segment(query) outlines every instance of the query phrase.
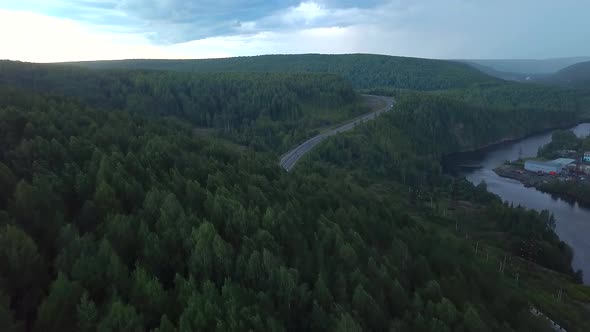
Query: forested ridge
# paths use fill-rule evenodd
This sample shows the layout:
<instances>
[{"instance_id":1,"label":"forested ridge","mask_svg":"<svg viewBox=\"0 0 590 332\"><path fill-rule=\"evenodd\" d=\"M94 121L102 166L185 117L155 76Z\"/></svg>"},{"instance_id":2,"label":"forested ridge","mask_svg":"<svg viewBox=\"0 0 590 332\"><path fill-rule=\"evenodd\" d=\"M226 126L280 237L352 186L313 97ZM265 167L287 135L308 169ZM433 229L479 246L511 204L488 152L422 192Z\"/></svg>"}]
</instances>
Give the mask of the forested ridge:
<instances>
[{"instance_id":1,"label":"forested ridge","mask_svg":"<svg viewBox=\"0 0 590 332\"><path fill-rule=\"evenodd\" d=\"M272 55L218 59L194 60L134 60L78 62L73 65L91 68L152 69L185 72L241 72L250 74L264 72L313 72L339 74L355 87L369 93L393 95L414 94L413 101L424 100L420 105L429 108L429 112L416 112L422 117L416 120L417 127L430 126L430 128L415 128L416 139L424 139L423 133L440 136L435 144L437 152L446 153L474 149L504 140L520 138L542 130L565 126L590 118L590 93L586 91L529 83L510 82L491 77L464 63L450 61L362 54L338 55L306 54L302 55ZM411 111L408 120L415 115Z\"/></svg>"},{"instance_id":2,"label":"forested ridge","mask_svg":"<svg viewBox=\"0 0 590 332\"><path fill-rule=\"evenodd\" d=\"M581 56L577 57L550 58L546 59L482 59L460 60L485 66L501 72L527 74L532 76L545 75L549 75L574 64L582 62L589 61L590 57L586 56Z\"/></svg>"},{"instance_id":3,"label":"forested ridge","mask_svg":"<svg viewBox=\"0 0 590 332\"><path fill-rule=\"evenodd\" d=\"M421 112L431 113L429 106L433 101L421 99L415 100L410 96L404 96L398 99L396 112L384 115L381 120L360 127L356 132L344 134L333 138L313 152L312 160L366 173L366 177L392 180L406 187L415 201L421 195L436 202L450 204L449 200L468 199L461 191L472 189L459 189L460 182L455 183L442 173L439 157L441 153L432 146L447 147L443 134L430 140L426 133L424 139L420 139L412 133L427 131L427 128L417 127L416 123L432 123L437 121L423 119ZM490 215L479 216L483 219L488 219L487 224L498 222L496 231L509 233L509 242L513 243L507 246L515 255L519 255L519 244L531 236L531 232L541 234L539 240L548 243L539 247L549 251L539 251L536 255L537 263L557 271L573 275L571 266L572 252L550 229L555 227L548 216L538 219L527 217L498 217L504 213L515 213L514 209L505 209L500 200L496 199L490 194L482 194L485 190L485 184L477 188L480 192L473 197L475 202L483 204ZM414 113L411 117L406 113L410 110ZM444 128L448 123L438 124ZM412 122L408 122L408 118L412 118Z\"/></svg>"},{"instance_id":4,"label":"forested ridge","mask_svg":"<svg viewBox=\"0 0 590 332\"><path fill-rule=\"evenodd\" d=\"M203 84L189 99L213 95L221 106L205 103L197 111L230 112L226 102L244 93L244 105L271 105L283 92L293 94L293 105L301 108L301 119L313 119L317 113L304 105L325 109L328 122L359 110L339 107L357 101L358 95L337 77L312 74L179 74L138 71L80 71L65 67L47 70L33 67L34 79L5 69L0 70L0 300L0 329L8 331L295 331L307 330L358 331L549 331L547 323L528 314L533 304L571 331L588 330L586 303L590 303L589 289L573 283L580 278L571 268L572 250L555 236L551 215L508 206L479 186L441 174L439 155L460 145L443 137L443 122L421 141L414 136L427 125L438 104L450 98L432 93L405 93L399 97L399 109L348 134L329 139L294 172L285 174L276 163L276 132L253 131L249 139L261 140L261 153L196 133L191 113L166 111L171 104L162 104L159 86L173 90L193 84ZM290 107L276 106L276 126L289 122ZM252 124L239 125L248 114L229 114L238 118L234 130L248 130ZM451 117L464 104L450 105L440 114ZM149 82L145 84L109 85L140 78ZM550 298L559 289L566 291L563 303ZM293 92L308 87L319 89L311 95ZM497 267L511 255L505 271ZM539 269L554 269L549 278ZM534 248L521 258L521 248ZM116 104L103 92L112 92ZM245 84L231 91L232 84ZM240 136L227 136L240 143Z\"/></svg>"},{"instance_id":5,"label":"forested ridge","mask_svg":"<svg viewBox=\"0 0 590 332\"><path fill-rule=\"evenodd\" d=\"M402 89L431 90L466 87L474 83L488 82L497 80L466 64L452 61L366 54L327 55L318 54L306 54L302 55L269 55L220 59L188 60L140 60L96 61L69 63L78 66L101 69L146 69L169 70L184 72L317 72L337 74L350 81L356 89L366 89L384 87L394 87Z\"/></svg>"},{"instance_id":6,"label":"forested ridge","mask_svg":"<svg viewBox=\"0 0 590 332\"><path fill-rule=\"evenodd\" d=\"M576 159L583 156L584 152L590 151L590 136L586 137L578 137L572 130L558 130L553 133L551 141L539 149L537 156L546 159L555 159L563 157L563 151L574 151L572 156Z\"/></svg>"},{"instance_id":7,"label":"forested ridge","mask_svg":"<svg viewBox=\"0 0 590 332\"><path fill-rule=\"evenodd\" d=\"M550 76L545 79L544 82L552 84L556 84L571 87L577 88L590 89L590 60L585 62L577 63L565 68Z\"/></svg>"},{"instance_id":8,"label":"forested ridge","mask_svg":"<svg viewBox=\"0 0 590 332\"><path fill-rule=\"evenodd\" d=\"M397 99L396 112L393 116L399 127L419 145L422 153L440 157L446 154L476 149L503 141L521 138L543 130L568 126L590 119L590 93L583 91L529 84L502 82L503 83L475 84L465 89L454 89L426 92L402 90L380 89L368 90L372 93L392 95Z\"/></svg>"},{"instance_id":9,"label":"forested ridge","mask_svg":"<svg viewBox=\"0 0 590 332\"><path fill-rule=\"evenodd\" d=\"M159 71L119 70L87 70L69 66L45 65L7 61L0 61L0 84L12 87L21 87L47 94L62 95L73 97L90 106L156 116L173 116L188 121L198 127L219 129L222 135L260 150L284 150L293 144L311 135L314 129L348 119L367 111L360 104L360 98L347 81L334 75L302 73L227 73L205 74L173 73Z\"/></svg>"}]
</instances>

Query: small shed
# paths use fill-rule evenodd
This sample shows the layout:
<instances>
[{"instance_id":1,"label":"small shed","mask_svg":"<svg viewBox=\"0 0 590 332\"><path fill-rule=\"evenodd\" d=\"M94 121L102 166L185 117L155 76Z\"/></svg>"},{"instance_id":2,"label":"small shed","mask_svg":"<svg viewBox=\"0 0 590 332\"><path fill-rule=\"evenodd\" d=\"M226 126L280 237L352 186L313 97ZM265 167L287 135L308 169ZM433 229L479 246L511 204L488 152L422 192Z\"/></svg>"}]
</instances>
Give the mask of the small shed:
<instances>
[{"instance_id":1,"label":"small shed","mask_svg":"<svg viewBox=\"0 0 590 332\"><path fill-rule=\"evenodd\" d=\"M590 165L580 165L579 170L583 173L589 175L590 175Z\"/></svg>"},{"instance_id":2,"label":"small shed","mask_svg":"<svg viewBox=\"0 0 590 332\"><path fill-rule=\"evenodd\" d=\"M560 150L556 152L560 157L565 158L576 158L577 155L577 151L575 150Z\"/></svg>"},{"instance_id":3,"label":"small shed","mask_svg":"<svg viewBox=\"0 0 590 332\"><path fill-rule=\"evenodd\" d=\"M562 165L560 163L552 162L553 161L548 162L529 160L525 162L525 167L524 165L525 170L533 172L540 172L548 174L555 173L560 173L562 169Z\"/></svg>"}]
</instances>

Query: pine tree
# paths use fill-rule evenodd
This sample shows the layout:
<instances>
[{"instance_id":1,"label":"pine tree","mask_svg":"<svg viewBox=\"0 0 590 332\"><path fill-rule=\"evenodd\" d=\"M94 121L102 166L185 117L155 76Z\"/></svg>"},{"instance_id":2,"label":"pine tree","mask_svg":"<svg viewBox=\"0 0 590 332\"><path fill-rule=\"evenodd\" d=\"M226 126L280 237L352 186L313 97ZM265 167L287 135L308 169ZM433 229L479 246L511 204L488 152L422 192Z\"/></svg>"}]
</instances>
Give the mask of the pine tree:
<instances>
[{"instance_id":1,"label":"pine tree","mask_svg":"<svg viewBox=\"0 0 590 332\"><path fill-rule=\"evenodd\" d=\"M84 332L91 332L95 331L98 323L99 315L98 310L95 303L89 297L88 293L84 292L81 297L79 302L77 306L77 315L78 327L79 331Z\"/></svg>"}]
</instances>

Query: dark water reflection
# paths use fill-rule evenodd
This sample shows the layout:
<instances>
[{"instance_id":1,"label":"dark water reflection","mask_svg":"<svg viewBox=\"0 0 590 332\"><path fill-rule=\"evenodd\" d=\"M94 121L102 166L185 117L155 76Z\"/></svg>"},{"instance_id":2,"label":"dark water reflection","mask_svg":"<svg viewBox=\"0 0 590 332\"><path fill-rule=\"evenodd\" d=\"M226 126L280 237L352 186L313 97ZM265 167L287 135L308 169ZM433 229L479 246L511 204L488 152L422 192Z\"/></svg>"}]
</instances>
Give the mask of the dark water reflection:
<instances>
[{"instance_id":1,"label":"dark water reflection","mask_svg":"<svg viewBox=\"0 0 590 332\"><path fill-rule=\"evenodd\" d=\"M541 210L546 209L552 212L556 219L556 232L562 240L569 244L574 250L575 254L573 262L574 269L582 269L585 273L584 280L586 284L590 284L590 208L581 206L577 203L565 200L532 188L526 188L519 181L500 177L491 170L507 160L515 160L520 157L528 157L535 156L539 147L551 141L551 132L530 137L519 141L507 143L487 149L471 153L458 154L450 157L445 160L447 170L464 176L471 182L475 184L486 181L488 190L500 196L503 200L532 209ZM590 123L583 123L571 129L579 136L586 136L590 134ZM481 167L463 167L467 165Z\"/></svg>"}]
</instances>

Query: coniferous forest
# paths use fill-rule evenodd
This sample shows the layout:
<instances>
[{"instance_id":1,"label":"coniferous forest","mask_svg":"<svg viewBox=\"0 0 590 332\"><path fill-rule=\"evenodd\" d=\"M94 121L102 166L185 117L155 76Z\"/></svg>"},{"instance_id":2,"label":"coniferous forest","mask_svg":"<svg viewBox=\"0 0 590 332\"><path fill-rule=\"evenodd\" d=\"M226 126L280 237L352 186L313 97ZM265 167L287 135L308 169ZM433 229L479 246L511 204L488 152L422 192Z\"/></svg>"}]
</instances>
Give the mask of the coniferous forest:
<instances>
[{"instance_id":1,"label":"coniferous forest","mask_svg":"<svg viewBox=\"0 0 590 332\"><path fill-rule=\"evenodd\" d=\"M262 72L187 73L124 69L84 69L77 67L0 62L0 331L501 331L552 331L546 320L530 314L531 307L538 308L569 331L586 331L590 288L580 285L583 272L571 269L573 251L555 235L555 221L550 214L507 205L486 190L485 182L477 186L443 173L440 158L446 154L529 134L558 122L566 124L584 119L587 99L583 91L520 85L513 87L499 81L487 86L488 76L465 87L443 75L434 77L454 89L420 92L391 85L385 92L396 96L395 110L321 144L289 174L277 165L278 155L328 126L367 112L357 83L332 73ZM500 120L510 116L519 119L505 126ZM558 302L554 295L560 289L567 294ZM484 102L491 95L498 97L495 105ZM455 66L445 64L440 69L442 73Z\"/></svg>"},{"instance_id":2,"label":"coniferous forest","mask_svg":"<svg viewBox=\"0 0 590 332\"><path fill-rule=\"evenodd\" d=\"M336 55L314 54L302 54L300 55L267 55L218 59L186 60L131 60L74 62L69 64L86 68L103 69L146 69L196 73L243 72L253 73L260 72L330 73L341 76L351 83L356 89L369 89L379 87L395 87L399 89L428 90L435 90L455 88L466 88L475 83L488 82L497 82L498 80L479 71L464 63L439 60L369 54L348 54Z\"/></svg>"}]
</instances>

